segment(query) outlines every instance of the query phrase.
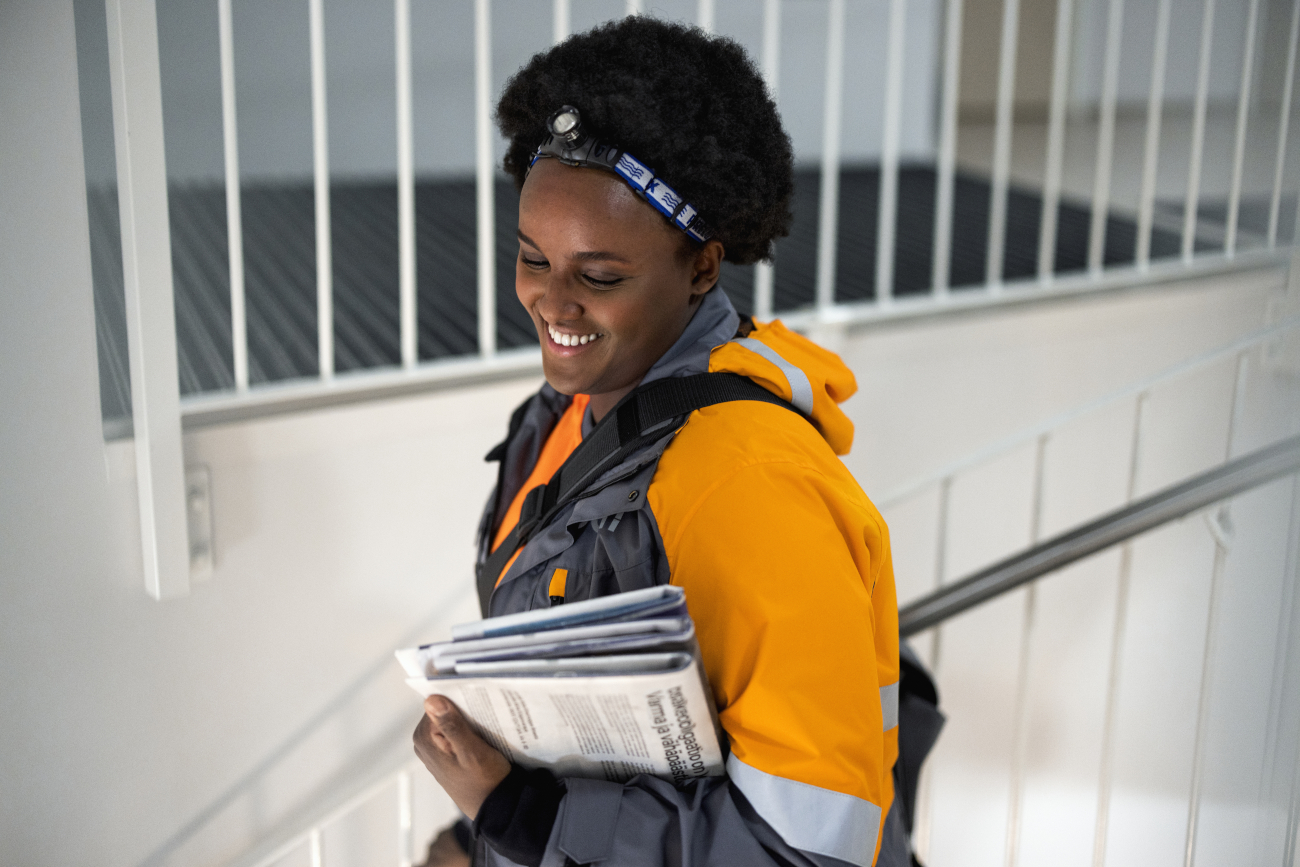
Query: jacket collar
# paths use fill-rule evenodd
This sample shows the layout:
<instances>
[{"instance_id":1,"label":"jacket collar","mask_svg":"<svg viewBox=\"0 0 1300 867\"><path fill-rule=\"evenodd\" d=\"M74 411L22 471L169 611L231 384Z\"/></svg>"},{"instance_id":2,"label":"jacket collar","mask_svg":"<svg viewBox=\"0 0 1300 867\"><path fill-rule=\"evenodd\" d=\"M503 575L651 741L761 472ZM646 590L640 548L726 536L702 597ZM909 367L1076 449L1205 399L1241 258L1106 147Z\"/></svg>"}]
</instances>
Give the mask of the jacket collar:
<instances>
[{"instance_id":1,"label":"jacket collar","mask_svg":"<svg viewBox=\"0 0 1300 867\"><path fill-rule=\"evenodd\" d=\"M724 291L718 286L705 295L699 307L682 335L674 344L650 369L642 380L643 384L666 378L708 372L710 351L734 337L739 326L740 318Z\"/></svg>"},{"instance_id":2,"label":"jacket collar","mask_svg":"<svg viewBox=\"0 0 1300 867\"><path fill-rule=\"evenodd\" d=\"M724 291L718 286L705 295L699 307L681 336L649 370L641 381L642 385L664 378L684 376L707 372L711 350L735 337L741 319ZM583 417L582 434L584 438L594 429L590 408Z\"/></svg>"}]
</instances>

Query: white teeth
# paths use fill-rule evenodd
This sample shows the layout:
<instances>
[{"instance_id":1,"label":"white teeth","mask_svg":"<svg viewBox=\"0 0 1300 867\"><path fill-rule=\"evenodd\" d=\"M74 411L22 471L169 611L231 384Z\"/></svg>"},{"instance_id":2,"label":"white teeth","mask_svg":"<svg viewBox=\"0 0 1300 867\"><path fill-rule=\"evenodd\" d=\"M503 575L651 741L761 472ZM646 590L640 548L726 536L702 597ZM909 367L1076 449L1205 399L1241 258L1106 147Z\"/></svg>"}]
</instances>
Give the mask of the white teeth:
<instances>
[{"instance_id":1,"label":"white teeth","mask_svg":"<svg viewBox=\"0 0 1300 867\"><path fill-rule=\"evenodd\" d=\"M584 345L597 339L601 336L600 334L576 335L561 333L548 325L547 329L551 339L560 345L568 347L571 346Z\"/></svg>"}]
</instances>

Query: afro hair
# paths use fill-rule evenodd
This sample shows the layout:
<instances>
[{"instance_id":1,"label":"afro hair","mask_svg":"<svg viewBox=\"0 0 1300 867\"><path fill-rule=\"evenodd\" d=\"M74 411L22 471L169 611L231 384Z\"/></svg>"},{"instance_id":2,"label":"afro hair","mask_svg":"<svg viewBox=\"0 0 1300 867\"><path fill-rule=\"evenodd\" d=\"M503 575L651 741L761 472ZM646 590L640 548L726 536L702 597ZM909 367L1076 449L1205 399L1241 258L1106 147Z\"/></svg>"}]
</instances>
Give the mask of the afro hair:
<instances>
[{"instance_id":1,"label":"afro hair","mask_svg":"<svg viewBox=\"0 0 1300 867\"><path fill-rule=\"evenodd\" d=\"M708 35L701 30L637 15L629 16L575 36L535 56L508 81L497 107L496 122L509 143L503 166L522 189L532 155L548 134L546 119L564 104L576 106L582 113L584 128L597 137L634 155L695 206L724 246L726 260L742 265L770 258L774 239L788 234L793 183L792 146L759 72L736 41Z\"/></svg>"}]
</instances>

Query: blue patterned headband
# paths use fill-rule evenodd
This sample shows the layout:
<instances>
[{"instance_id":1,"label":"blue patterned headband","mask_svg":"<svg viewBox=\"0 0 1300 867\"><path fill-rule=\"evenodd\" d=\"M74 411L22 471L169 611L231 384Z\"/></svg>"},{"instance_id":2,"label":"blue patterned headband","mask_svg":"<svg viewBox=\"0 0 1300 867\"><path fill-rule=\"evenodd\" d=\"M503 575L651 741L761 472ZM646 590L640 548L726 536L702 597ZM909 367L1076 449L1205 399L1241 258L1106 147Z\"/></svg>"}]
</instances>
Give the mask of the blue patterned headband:
<instances>
[{"instance_id":1,"label":"blue patterned headband","mask_svg":"<svg viewBox=\"0 0 1300 867\"><path fill-rule=\"evenodd\" d=\"M530 169L540 157L552 157L569 166L600 168L614 173L623 179L634 192L647 201L693 240L704 242L714 235L700 216L696 207L684 201L683 197L655 175L653 171L631 155L617 148L600 142L582 130L581 116L577 108L565 104L547 119L550 135L538 148L530 162Z\"/></svg>"}]
</instances>

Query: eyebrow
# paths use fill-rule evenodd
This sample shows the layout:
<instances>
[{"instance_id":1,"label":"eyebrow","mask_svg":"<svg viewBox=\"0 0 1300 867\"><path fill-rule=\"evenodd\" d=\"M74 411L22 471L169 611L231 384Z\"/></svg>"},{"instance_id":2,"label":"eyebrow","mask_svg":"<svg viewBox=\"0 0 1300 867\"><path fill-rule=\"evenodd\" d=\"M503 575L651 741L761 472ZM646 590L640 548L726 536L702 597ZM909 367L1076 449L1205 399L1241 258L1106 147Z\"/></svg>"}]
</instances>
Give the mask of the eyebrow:
<instances>
[{"instance_id":1,"label":"eyebrow","mask_svg":"<svg viewBox=\"0 0 1300 867\"><path fill-rule=\"evenodd\" d=\"M572 258L581 261L609 261L630 264L630 260L614 252L602 251L586 251L573 254ZM520 230L516 230L518 239L540 251L540 246Z\"/></svg>"}]
</instances>

